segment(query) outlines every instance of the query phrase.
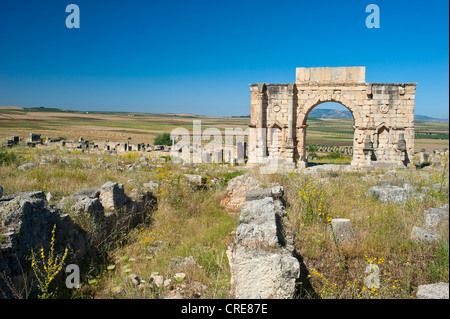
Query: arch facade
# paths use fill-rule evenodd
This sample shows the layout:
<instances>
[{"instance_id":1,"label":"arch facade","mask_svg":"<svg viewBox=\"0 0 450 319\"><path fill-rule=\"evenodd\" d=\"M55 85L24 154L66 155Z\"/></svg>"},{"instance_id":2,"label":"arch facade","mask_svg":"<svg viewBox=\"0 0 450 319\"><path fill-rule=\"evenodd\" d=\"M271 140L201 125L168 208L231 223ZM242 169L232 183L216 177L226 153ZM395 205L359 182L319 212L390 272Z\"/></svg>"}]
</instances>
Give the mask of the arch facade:
<instances>
[{"instance_id":1,"label":"arch facade","mask_svg":"<svg viewBox=\"0 0 450 319\"><path fill-rule=\"evenodd\" d=\"M279 143L276 154L278 161L288 166L306 167L305 149L306 123L307 116L316 105L326 102L337 102L346 107L351 113L354 120L353 155L352 166L386 166L402 164L407 165L414 152L414 102L417 83L365 83L365 67L320 67L318 68L296 68L296 83L278 84L259 83L250 85L251 97L251 120L250 127L255 133L249 135L248 164L263 163L265 158L273 156L268 149L270 139L273 128L277 129Z\"/></svg>"}]
</instances>

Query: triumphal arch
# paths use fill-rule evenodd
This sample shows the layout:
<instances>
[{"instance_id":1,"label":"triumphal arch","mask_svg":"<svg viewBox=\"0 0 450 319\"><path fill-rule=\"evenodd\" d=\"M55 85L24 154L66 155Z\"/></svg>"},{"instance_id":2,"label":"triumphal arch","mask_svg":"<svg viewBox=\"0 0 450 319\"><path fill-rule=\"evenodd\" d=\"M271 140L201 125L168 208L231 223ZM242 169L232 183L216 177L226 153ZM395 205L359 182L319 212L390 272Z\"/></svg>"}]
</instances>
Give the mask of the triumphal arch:
<instances>
[{"instance_id":1,"label":"triumphal arch","mask_svg":"<svg viewBox=\"0 0 450 319\"><path fill-rule=\"evenodd\" d=\"M313 68L296 68L296 83L276 84L259 83L250 85L251 95L251 118L248 153L248 164L262 163L268 160L276 160L281 164L289 166L306 167L307 163L305 139L307 128L306 121L308 115L315 106L325 102L337 102L344 106L351 112L354 121L353 154L352 166L374 166L409 165L414 153L414 106L416 83L365 83L365 67L315 67Z\"/></svg>"}]
</instances>

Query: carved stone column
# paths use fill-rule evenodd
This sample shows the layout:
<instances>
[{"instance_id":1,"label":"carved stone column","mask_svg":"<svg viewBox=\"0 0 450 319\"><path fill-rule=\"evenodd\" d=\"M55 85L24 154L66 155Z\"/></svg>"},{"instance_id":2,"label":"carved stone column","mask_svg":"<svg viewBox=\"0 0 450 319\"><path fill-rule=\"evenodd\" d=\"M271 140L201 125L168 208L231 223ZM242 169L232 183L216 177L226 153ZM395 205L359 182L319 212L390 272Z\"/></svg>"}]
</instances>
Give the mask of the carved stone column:
<instances>
[{"instance_id":1,"label":"carved stone column","mask_svg":"<svg viewBox=\"0 0 450 319\"><path fill-rule=\"evenodd\" d=\"M363 128L355 126L353 126L354 131L353 144L353 158L351 164L351 165L355 166L359 166L364 165L365 161L366 155L364 151L364 143L366 139L366 134L370 134L367 128ZM373 159L374 150L372 150L372 156L371 156ZM372 149L373 147L373 142L372 144Z\"/></svg>"},{"instance_id":2,"label":"carved stone column","mask_svg":"<svg viewBox=\"0 0 450 319\"><path fill-rule=\"evenodd\" d=\"M305 168L307 166L306 157L306 147L305 143L306 139L306 131L307 125L302 125L298 127L297 128L297 149L299 157L297 165L301 168Z\"/></svg>"},{"instance_id":3,"label":"carved stone column","mask_svg":"<svg viewBox=\"0 0 450 319\"><path fill-rule=\"evenodd\" d=\"M404 135L404 133L399 133L399 138L397 146L397 160L401 162L402 162L406 167L409 161L407 154L407 147Z\"/></svg>"},{"instance_id":4,"label":"carved stone column","mask_svg":"<svg viewBox=\"0 0 450 319\"><path fill-rule=\"evenodd\" d=\"M258 105L257 109L258 114L257 129L257 156L259 161L262 161L265 156L266 148L266 130L264 126L264 104L263 106L264 98L264 90L265 86L263 82L258 85Z\"/></svg>"},{"instance_id":5,"label":"carved stone column","mask_svg":"<svg viewBox=\"0 0 450 319\"><path fill-rule=\"evenodd\" d=\"M293 126L294 128L294 84L290 83L288 85L288 129L287 146L289 146L293 147L294 143L294 131Z\"/></svg>"},{"instance_id":6,"label":"carved stone column","mask_svg":"<svg viewBox=\"0 0 450 319\"><path fill-rule=\"evenodd\" d=\"M363 149L365 157L365 165L371 165L372 161L373 153L374 149L373 148L373 144L371 140L371 136L370 134L366 134L366 138L364 144L364 149Z\"/></svg>"},{"instance_id":7,"label":"carved stone column","mask_svg":"<svg viewBox=\"0 0 450 319\"><path fill-rule=\"evenodd\" d=\"M287 140L285 150L285 158L287 163L292 164L295 162L294 157L294 84L290 83L288 85L288 121Z\"/></svg>"}]
</instances>

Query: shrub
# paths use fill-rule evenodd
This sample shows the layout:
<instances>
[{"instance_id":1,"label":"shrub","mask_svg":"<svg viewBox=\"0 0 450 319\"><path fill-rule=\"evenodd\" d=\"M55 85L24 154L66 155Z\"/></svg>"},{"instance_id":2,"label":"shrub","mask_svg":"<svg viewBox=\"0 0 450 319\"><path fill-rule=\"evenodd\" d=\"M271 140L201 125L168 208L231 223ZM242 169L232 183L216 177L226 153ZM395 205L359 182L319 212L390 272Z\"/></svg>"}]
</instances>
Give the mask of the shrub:
<instances>
[{"instance_id":1,"label":"shrub","mask_svg":"<svg viewBox=\"0 0 450 319\"><path fill-rule=\"evenodd\" d=\"M120 159L126 164L130 164L134 163L140 158L140 154L136 152L127 152L127 153L120 155Z\"/></svg>"},{"instance_id":2,"label":"shrub","mask_svg":"<svg viewBox=\"0 0 450 319\"><path fill-rule=\"evenodd\" d=\"M12 152L8 152L5 150L1 150L0 148L0 165L10 165L14 163L18 160L17 156Z\"/></svg>"},{"instance_id":3,"label":"shrub","mask_svg":"<svg viewBox=\"0 0 450 319\"><path fill-rule=\"evenodd\" d=\"M170 133L163 133L157 136L156 137L154 141L154 145L165 145L170 146L172 145L172 141L170 135Z\"/></svg>"},{"instance_id":4,"label":"shrub","mask_svg":"<svg viewBox=\"0 0 450 319\"><path fill-rule=\"evenodd\" d=\"M343 158L343 156L342 152L338 151L333 151L335 152L332 152L326 156L328 158L335 159L339 158Z\"/></svg>"},{"instance_id":5,"label":"shrub","mask_svg":"<svg viewBox=\"0 0 450 319\"><path fill-rule=\"evenodd\" d=\"M221 179L220 180L220 185L223 186L227 186L230 179L231 179L238 176L243 175L243 172L238 170L233 172L228 173Z\"/></svg>"},{"instance_id":6,"label":"shrub","mask_svg":"<svg viewBox=\"0 0 450 319\"><path fill-rule=\"evenodd\" d=\"M325 211L325 201L326 193L324 189L319 185L317 181L313 183L312 179L307 179L301 187L300 189L299 196L301 207L301 213L300 217L304 223L309 224L313 221L326 216Z\"/></svg>"}]
</instances>

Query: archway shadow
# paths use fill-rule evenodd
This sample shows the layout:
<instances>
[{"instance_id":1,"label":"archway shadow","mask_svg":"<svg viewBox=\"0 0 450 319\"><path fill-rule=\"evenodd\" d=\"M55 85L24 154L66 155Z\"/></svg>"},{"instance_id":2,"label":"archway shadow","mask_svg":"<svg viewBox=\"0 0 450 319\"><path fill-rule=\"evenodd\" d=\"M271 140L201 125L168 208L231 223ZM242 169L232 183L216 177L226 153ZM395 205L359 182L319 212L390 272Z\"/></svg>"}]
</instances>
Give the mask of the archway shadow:
<instances>
[{"instance_id":1,"label":"archway shadow","mask_svg":"<svg viewBox=\"0 0 450 319\"><path fill-rule=\"evenodd\" d=\"M347 166L351 166L351 164L344 164L338 163L340 164L334 163L329 163L325 162L323 163L307 163L307 168L310 167L321 166L328 165L332 165Z\"/></svg>"}]
</instances>

